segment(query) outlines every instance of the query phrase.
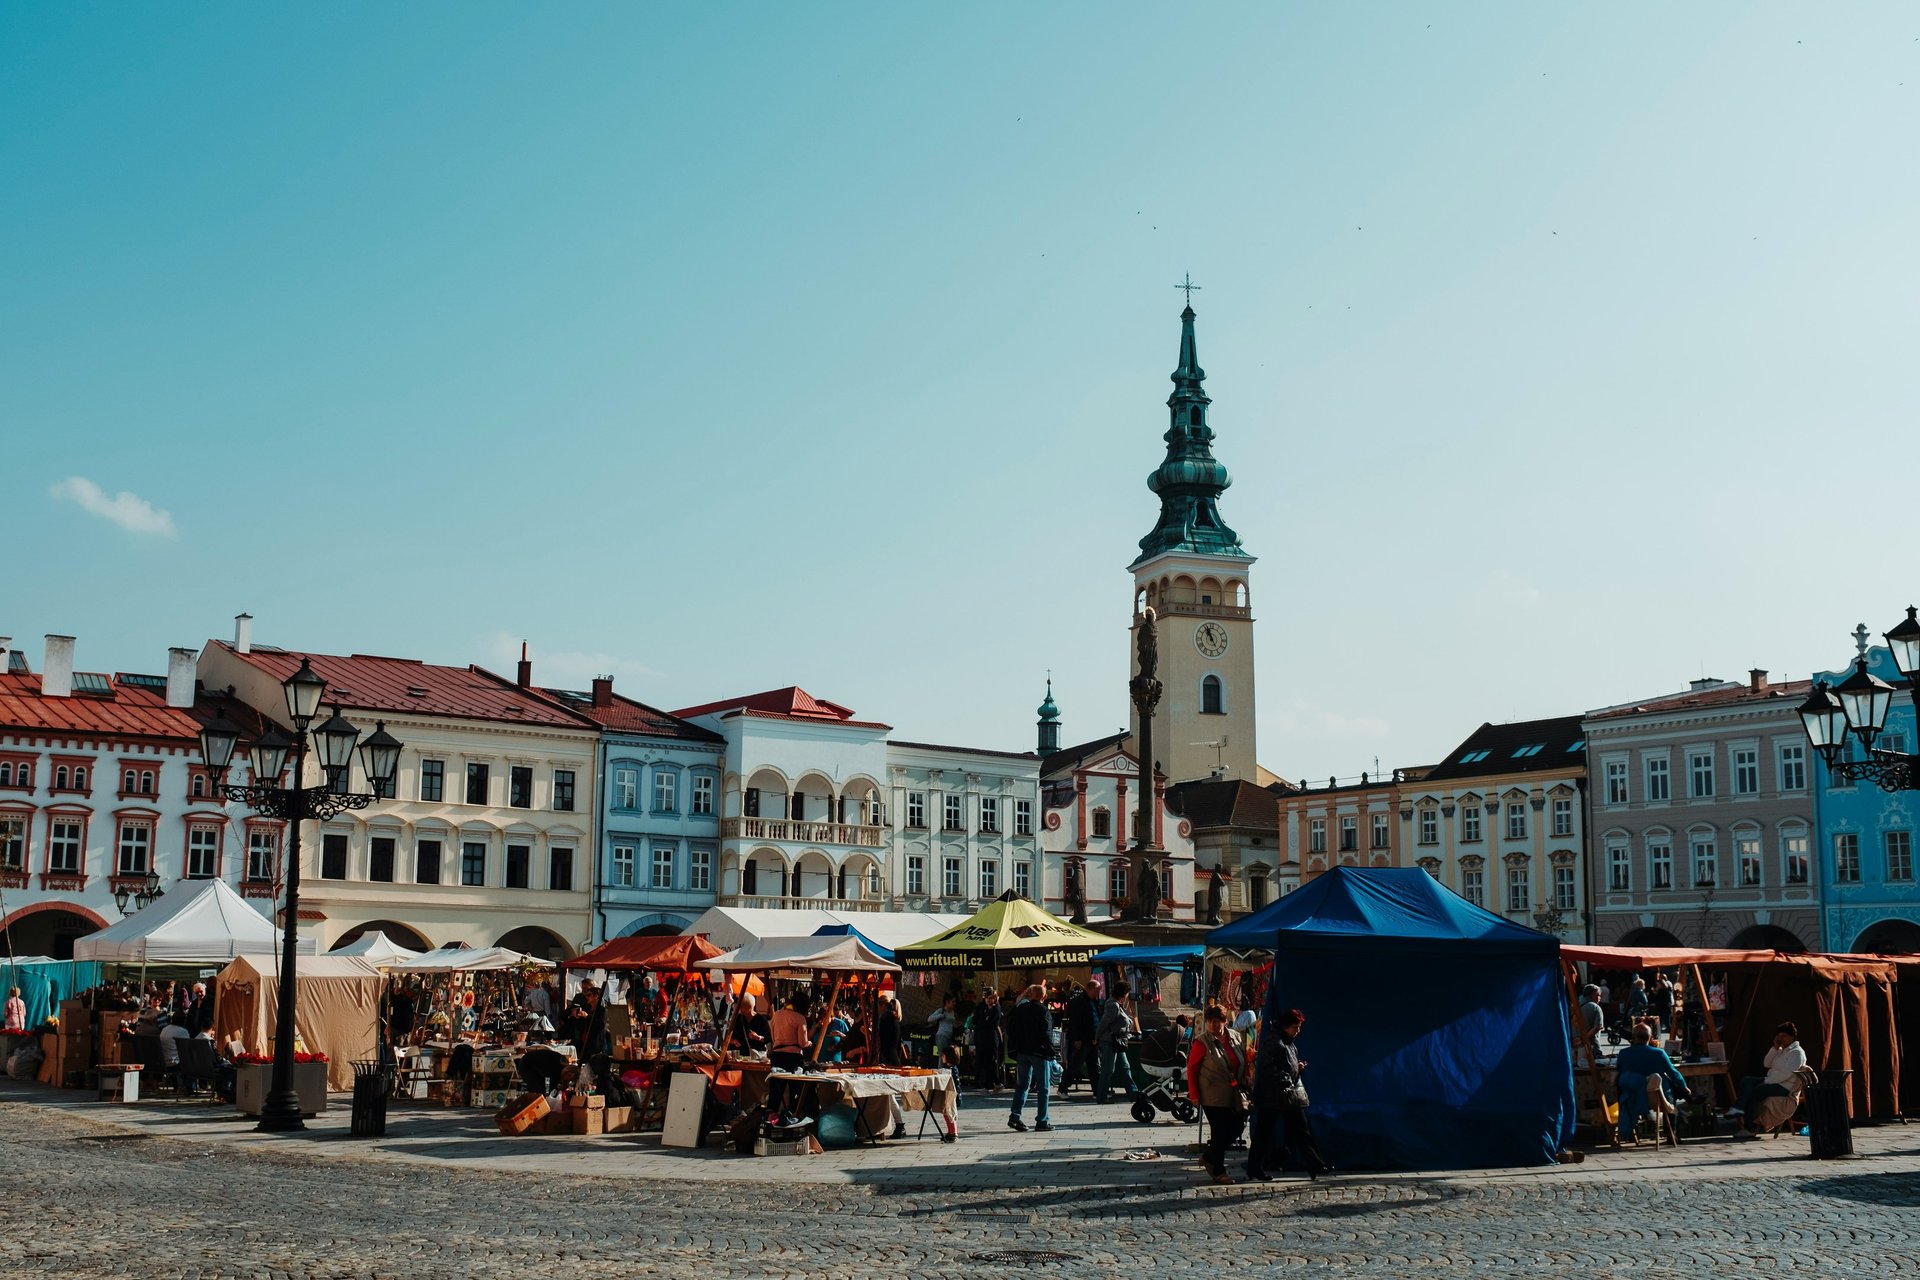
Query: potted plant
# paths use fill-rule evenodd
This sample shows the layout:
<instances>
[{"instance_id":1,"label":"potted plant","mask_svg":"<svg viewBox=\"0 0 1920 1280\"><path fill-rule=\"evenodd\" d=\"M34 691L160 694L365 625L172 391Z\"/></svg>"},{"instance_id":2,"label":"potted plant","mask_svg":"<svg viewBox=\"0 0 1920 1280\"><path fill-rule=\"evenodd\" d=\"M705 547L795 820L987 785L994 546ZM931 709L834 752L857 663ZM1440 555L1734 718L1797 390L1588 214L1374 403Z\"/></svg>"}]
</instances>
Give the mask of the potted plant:
<instances>
[{"instance_id":1,"label":"potted plant","mask_svg":"<svg viewBox=\"0 0 1920 1280\"><path fill-rule=\"evenodd\" d=\"M260 1114L271 1086L272 1060L270 1055L243 1052L235 1058L235 1103L241 1113L256 1116ZM299 1098L301 1111L304 1116L313 1116L326 1110L328 1088L327 1055L323 1053L295 1052L292 1072L294 1088Z\"/></svg>"}]
</instances>

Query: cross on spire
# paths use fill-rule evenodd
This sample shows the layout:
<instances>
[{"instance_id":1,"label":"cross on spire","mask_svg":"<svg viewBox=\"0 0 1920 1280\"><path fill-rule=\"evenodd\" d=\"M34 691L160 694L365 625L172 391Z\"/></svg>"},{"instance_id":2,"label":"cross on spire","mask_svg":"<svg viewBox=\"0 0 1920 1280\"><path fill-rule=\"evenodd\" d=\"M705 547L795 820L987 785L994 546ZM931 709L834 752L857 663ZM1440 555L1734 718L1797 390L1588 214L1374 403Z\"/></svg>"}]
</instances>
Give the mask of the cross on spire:
<instances>
[{"instance_id":1,"label":"cross on spire","mask_svg":"<svg viewBox=\"0 0 1920 1280\"><path fill-rule=\"evenodd\" d=\"M1186 302L1189 308L1191 304L1191 292L1200 290L1202 287L1192 283L1190 273L1185 273L1185 278L1181 284L1174 287L1185 290L1186 296Z\"/></svg>"}]
</instances>

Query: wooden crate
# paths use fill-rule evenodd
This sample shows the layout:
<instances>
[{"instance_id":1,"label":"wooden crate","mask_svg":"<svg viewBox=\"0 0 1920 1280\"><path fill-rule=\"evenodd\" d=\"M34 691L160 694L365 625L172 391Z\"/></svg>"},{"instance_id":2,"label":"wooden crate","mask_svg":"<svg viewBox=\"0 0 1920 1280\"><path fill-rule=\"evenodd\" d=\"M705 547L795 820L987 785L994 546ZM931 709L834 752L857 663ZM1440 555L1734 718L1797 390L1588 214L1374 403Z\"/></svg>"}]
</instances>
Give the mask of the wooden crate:
<instances>
[{"instance_id":1,"label":"wooden crate","mask_svg":"<svg viewBox=\"0 0 1920 1280\"><path fill-rule=\"evenodd\" d=\"M502 1135L516 1135L525 1133L551 1114L546 1096L537 1092L518 1096L495 1113L495 1121Z\"/></svg>"}]
</instances>

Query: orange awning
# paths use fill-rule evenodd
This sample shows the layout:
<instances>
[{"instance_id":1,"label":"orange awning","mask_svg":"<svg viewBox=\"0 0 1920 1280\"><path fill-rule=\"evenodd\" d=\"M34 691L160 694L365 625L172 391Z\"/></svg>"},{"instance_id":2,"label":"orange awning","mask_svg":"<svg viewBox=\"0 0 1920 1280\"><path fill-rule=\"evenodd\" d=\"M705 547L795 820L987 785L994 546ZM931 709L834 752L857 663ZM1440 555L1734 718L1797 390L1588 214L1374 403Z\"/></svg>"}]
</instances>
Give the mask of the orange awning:
<instances>
[{"instance_id":1,"label":"orange awning","mask_svg":"<svg viewBox=\"0 0 1920 1280\"><path fill-rule=\"evenodd\" d=\"M1746 950L1670 947L1625 947L1562 945L1560 952L1564 960L1589 964L1605 970L1657 969L1694 965L1771 962L1784 954L1771 950Z\"/></svg>"}]
</instances>

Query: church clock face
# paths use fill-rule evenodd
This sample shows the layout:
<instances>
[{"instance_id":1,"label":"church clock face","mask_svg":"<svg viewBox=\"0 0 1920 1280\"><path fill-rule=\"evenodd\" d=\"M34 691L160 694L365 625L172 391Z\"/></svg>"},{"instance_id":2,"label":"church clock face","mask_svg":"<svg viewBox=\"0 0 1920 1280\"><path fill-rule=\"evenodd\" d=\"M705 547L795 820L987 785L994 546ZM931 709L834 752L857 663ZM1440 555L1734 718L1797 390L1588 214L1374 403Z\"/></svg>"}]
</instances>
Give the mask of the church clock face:
<instances>
[{"instance_id":1,"label":"church clock face","mask_svg":"<svg viewBox=\"0 0 1920 1280\"><path fill-rule=\"evenodd\" d=\"M1195 646L1201 654L1210 659L1217 659L1226 652L1229 644L1229 634L1225 627L1215 622L1204 622L1195 630Z\"/></svg>"}]
</instances>

